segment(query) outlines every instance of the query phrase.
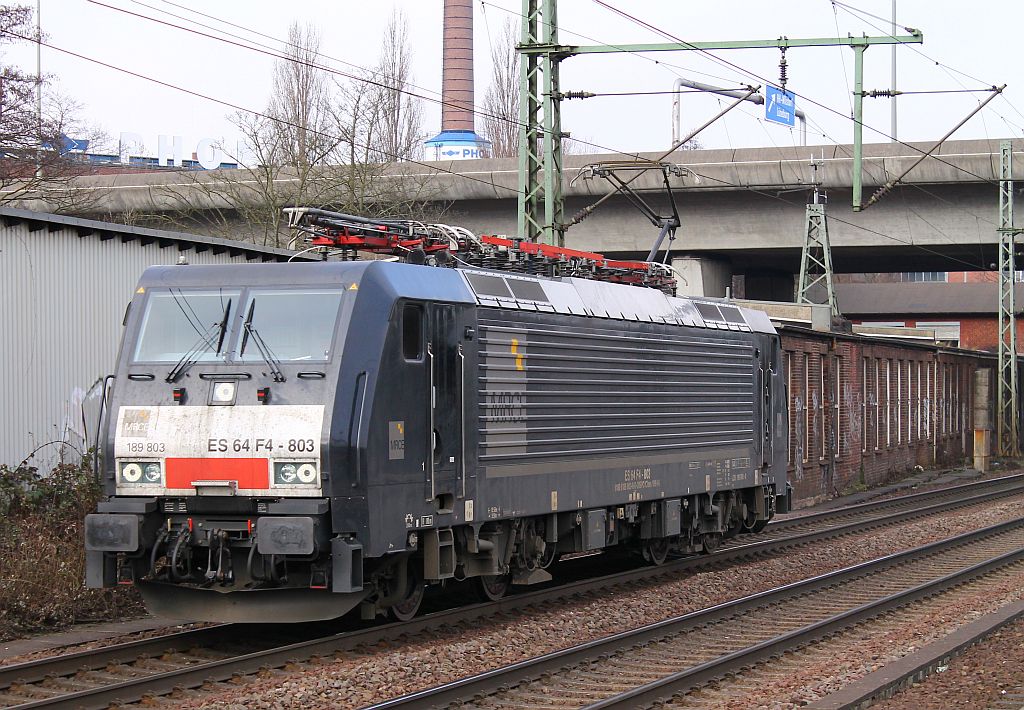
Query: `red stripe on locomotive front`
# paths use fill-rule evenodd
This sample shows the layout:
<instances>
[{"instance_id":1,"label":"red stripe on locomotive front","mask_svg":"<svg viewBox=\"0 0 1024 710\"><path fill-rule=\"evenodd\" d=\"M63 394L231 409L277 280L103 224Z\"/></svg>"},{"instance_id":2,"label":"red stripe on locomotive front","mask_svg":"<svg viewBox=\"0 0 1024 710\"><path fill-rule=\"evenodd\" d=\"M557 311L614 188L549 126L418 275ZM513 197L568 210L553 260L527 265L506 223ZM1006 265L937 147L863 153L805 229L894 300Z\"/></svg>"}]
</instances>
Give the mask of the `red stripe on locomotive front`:
<instances>
[{"instance_id":1,"label":"red stripe on locomotive front","mask_svg":"<svg viewBox=\"0 0 1024 710\"><path fill-rule=\"evenodd\" d=\"M236 481L239 489L269 489L269 460L265 458L168 458L165 462L166 487L173 489L185 489L193 487L193 482L214 480L223 481Z\"/></svg>"}]
</instances>

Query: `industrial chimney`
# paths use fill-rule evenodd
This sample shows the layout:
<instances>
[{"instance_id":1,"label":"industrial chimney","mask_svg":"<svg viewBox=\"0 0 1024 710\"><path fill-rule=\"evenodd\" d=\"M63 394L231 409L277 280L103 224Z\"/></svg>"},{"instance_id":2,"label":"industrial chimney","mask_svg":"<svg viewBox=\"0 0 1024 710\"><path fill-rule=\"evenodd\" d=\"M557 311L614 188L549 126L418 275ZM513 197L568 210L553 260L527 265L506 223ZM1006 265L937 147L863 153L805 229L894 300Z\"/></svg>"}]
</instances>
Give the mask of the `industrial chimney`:
<instances>
[{"instance_id":1,"label":"industrial chimney","mask_svg":"<svg viewBox=\"0 0 1024 710\"><path fill-rule=\"evenodd\" d=\"M481 158L485 156L491 143L475 134L473 59L473 0L444 0L442 100L441 133L426 142L428 156L436 160L452 160Z\"/></svg>"}]
</instances>

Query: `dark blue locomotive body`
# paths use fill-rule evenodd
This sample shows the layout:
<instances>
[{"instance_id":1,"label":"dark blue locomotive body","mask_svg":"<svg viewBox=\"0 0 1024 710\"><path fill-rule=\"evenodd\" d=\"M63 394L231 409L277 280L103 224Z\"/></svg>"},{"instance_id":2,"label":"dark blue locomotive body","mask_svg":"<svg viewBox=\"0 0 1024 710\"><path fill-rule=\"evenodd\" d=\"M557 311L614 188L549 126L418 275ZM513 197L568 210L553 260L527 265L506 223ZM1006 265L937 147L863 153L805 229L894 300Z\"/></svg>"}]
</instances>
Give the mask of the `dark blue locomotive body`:
<instances>
[{"instance_id":1,"label":"dark blue locomotive body","mask_svg":"<svg viewBox=\"0 0 1024 710\"><path fill-rule=\"evenodd\" d=\"M593 281L373 262L155 267L145 271L129 311L106 426L104 485L109 497L86 522L88 584L136 583L153 611L186 619L286 621L335 617L361 604L365 616L389 610L400 619L414 614L425 584L477 577L486 595L497 596L509 585L549 580L546 568L561 555L626 544L656 563L672 552L712 550L722 537L761 527L786 502L786 414L778 337L764 314L708 299L671 298L655 290Z\"/></svg>"}]
</instances>

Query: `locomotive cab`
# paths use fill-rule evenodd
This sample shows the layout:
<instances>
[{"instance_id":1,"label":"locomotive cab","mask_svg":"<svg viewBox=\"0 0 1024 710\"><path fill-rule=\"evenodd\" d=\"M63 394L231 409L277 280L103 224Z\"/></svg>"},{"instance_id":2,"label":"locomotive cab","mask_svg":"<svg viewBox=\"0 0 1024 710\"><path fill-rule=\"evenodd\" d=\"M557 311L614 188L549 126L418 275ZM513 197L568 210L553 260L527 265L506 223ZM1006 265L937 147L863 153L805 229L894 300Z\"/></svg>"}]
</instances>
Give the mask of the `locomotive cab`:
<instances>
[{"instance_id":1,"label":"locomotive cab","mask_svg":"<svg viewBox=\"0 0 1024 710\"><path fill-rule=\"evenodd\" d=\"M242 604L246 619L260 606L276 615L295 606L281 603L281 595L302 596L329 584L332 535L330 496L332 476L346 477L346 460L328 444L338 413L331 407L336 389L355 386L340 377L353 306L364 263L324 268L301 265L254 265L242 270L213 266L153 267L143 275L128 313L105 432L103 484L108 497L86 521L88 584L137 583L151 611L184 618L229 620L240 603L229 591L251 592ZM361 599L361 584L349 586L350 595L310 595L315 616L326 618L341 614ZM368 347L375 333L357 334Z\"/></svg>"}]
</instances>

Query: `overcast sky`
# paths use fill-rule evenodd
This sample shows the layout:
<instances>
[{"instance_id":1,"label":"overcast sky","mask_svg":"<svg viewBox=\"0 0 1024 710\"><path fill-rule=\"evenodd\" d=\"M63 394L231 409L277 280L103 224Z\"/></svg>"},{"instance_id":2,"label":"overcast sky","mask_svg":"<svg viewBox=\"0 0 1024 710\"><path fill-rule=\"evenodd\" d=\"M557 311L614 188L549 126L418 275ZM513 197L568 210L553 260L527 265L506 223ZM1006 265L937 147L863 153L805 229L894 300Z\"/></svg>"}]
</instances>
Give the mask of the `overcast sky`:
<instances>
[{"instance_id":1,"label":"overcast sky","mask_svg":"<svg viewBox=\"0 0 1024 710\"><path fill-rule=\"evenodd\" d=\"M956 134L956 138L1002 138L1024 134L1024 65L1015 51L1024 18L1024 3L1017 0L897 0L897 23L923 30L924 44L898 48L898 88L907 91L980 89L994 84L1009 84L1006 92ZM52 45L244 108L263 110L270 92L272 57L166 26L85 0L41 0L42 28ZM325 63L341 71L373 64L390 15L396 8L408 15L415 57L415 83L425 95L437 98L441 82L442 0L384 0L372 3L349 0L220 0L216 1L104 0L107 5L200 29L167 13L214 25L190 11L194 9L281 41L291 21L314 22L322 32ZM104 129L116 141L121 132L141 133L152 155L159 134L182 136L189 154L201 138L236 139L226 106L45 48L42 53L43 71L56 77L60 90L81 103L83 117ZM607 0L611 4L686 42L889 34L890 25L826 0ZM678 76L729 87L778 80L778 49L716 51L722 63L695 52L580 56L562 63L562 88L600 93L669 91ZM609 150L657 150L667 148L671 137L671 97L666 94L593 98L564 104L563 127L575 137ZM847 47L789 49L789 85L809 119L809 144L849 143L852 139L850 92L853 80L853 51ZM564 44L610 44L667 41L591 0L559 0L560 41ZM978 105L982 92L903 96L899 101L898 138L905 140L936 140ZM709 148L797 145L797 131L764 122L762 108L747 103L698 137ZM518 21L519 0L475 0L476 103L481 106L490 74L490 43L508 17ZM874 46L866 52L865 89L890 88L891 48ZM889 141L890 100L865 99L865 120L867 141ZM718 97L688 94L683 97L684 131L711 118L722 106ZM889 19L892 0L848 0L848 6ZM35 47L8 47L6 59L34 71ZM439 130L440 111L437 103L424 102L424 129L432 135ZM222 29L269 45L276 42L221 24Z\"/></svg>"}]
</instances>

